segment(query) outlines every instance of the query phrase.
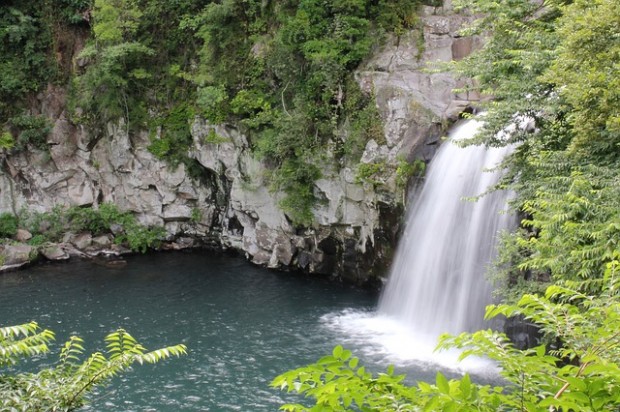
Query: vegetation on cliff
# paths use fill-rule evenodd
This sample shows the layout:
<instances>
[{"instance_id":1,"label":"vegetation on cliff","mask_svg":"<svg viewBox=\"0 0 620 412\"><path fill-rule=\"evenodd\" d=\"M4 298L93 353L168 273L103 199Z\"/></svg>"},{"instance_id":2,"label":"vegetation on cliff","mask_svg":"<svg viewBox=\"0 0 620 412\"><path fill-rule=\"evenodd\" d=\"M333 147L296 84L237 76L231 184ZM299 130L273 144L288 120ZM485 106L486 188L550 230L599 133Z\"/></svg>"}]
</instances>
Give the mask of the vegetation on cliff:
<instances>
[{"instance_id":1,"label":"vegetation on cliff","mask_svg":"<svg viewBox=\"0 0 620 412\"><path fill-rule=\"evenodd\" d=\"M157 248L165 236L165 229L160 226L149 227L141 224L131 212L120 211L116 205L104 203L97 208L67 207L57 206L48 212L32 212L28 210L22 210L17 216L10 213L0 214L0 244L11 241L17 234L18 228L26 230L32 237L27 240L30 245L39 246L49 242L62 242L67 234L77 234L87 233L93 236L105 235L111 237L115 244L128 247L131 251L144 253L148 250Z\"/></svg>"},{"instance_id":2,"label":"vegetation on cliff","mask_svg":"<svg viewBox=\"0 0 620 412\"><path fill-rule=\"evenodd\" d=\"M618 363L620 305L617 274L620 251L620 200L619 35L620 4L614 0L461 0L458 6L482 16L470 32L485 33L489 39L482 50L456 66L463 75L476 80L471 87L494 98L486 104L485 127L471 142L496 146L516 143L515 152L504 162L509 172L501 187L516 190L515 208L524 215L523 228L505 240L501 265L506 270L507 297L513 297L512 304L490 307L488 315L520 315L538 324L546 336L543 346L517 351L504 335L488 331L443 338L441 347L466 347L466 354L482 353L499 361L509 385L499 388L473 384L468 377L450 381L439 374L435 383L406 387L391 373L373 377L342 349L315 364L280 376L273 385L312 396L315 406L285 405L285 410L567 410L594 411L618 408L620 379ZM152 153L173 163L189 162L185 153L191 141L188 124L196 114L216 123L233 123L249 135L252 147L272 165L271 184L288 195L281 205L295 223L306 224L314 201L311 185L320 175L327 148L342 165L357 158L366 139L381 138L371 94L361 91L350 73L368 55L383 32L415 28L417 2L401 0L278 1L226 0L208 3L191 0L10 1L0 11L0 49L4 58L0 65L0 148L9 151L45 146L46 122L28 111L28 102L50 82L71 83L74 120L95 128L120 116L130 128L153 129ZM69 39L90 31L90 42L75 56L66 50L81 49ZM540 289L540 280L551 284L543 295L522 293L527 289ZM3 231L10 235L14 230L9 218L2 217Z\"/></svg>"},{"instance_id":3,"label":"vegetation on cliff","mask_svg":"<svg viewBox=\"0 0 620 412\"><path fill-rule=\"evenodd\" d=\"M191 144L190 123L197 114L214 123L232 123L248 135L254 152L272 166L270 180L273 189L286 194L281 206L294 223L311 224L311 209L315 201L312 185L321 175L321 163L357 163L366 142L370 139L383 140L381 121L371 91L361 91L352 72L369 54L387 32L401 33L416 27L418 7L424 0L353 0L341 1L303 0L291 1L233 0L214 1L182 0L172 2L161 0L63 0L59 6L46 1L42 8L37 1L10 1L1 14L0 47L5 59L0 76L0 122L5 128L1 147L12 150L23 149L28 142L38 148L45 148L45 127L37 127L37 138L28 141L21 138L24 128L18 120L29 108L28 101L50 82L71 83L73 120L95 129L123 117L129 128L152 131L152 153L174 165L183 162L193 171L193 161L186 155ZM85 47L69 39L82 38L90 31Z\"/></svg>"}]
</instances>

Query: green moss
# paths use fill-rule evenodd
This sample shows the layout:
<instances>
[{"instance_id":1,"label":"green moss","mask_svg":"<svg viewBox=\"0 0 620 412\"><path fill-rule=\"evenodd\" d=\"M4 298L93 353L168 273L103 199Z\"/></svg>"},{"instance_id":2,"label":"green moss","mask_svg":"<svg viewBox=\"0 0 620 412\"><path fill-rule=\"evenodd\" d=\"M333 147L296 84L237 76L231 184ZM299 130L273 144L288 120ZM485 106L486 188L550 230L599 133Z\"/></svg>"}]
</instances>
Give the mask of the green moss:
<instances>
[{"instance_id":1,"label":"green moss","mask_svg":"<svg viewBox=\"0 0 620 412\"><path fill-rule=\"evenodd\" d=\"M0 149L12 149L15 145L15 141L12 135L8 132L3 132L0 136Z\"/></svg>"},{"instance_id":2,"label":"green moss","mask_svg":"<svg viewBox=\"0 0 620 412\"><path fill-rule=\"evenodd\" d=\"M230 140L216 133L215 130L211 129L208 134L204 137L204 141L205 143L214 144L219 144L227 142L231 141Z\"/></svg>"},{"instance_id":3,"label":"green moss","mask_svg":"<svg viewBox=\"0 0 620 412\"><path fill-rule=\"evenodd\" d=\"M426 163L421 159L417 159L410 163L403 159L399 159L398 164L396 168L396 180L399 187L404 188L411 177L418 177L423 176L426 170Z\"/></svg>"},{"instance_id":4,"label":"green moss","mask_svg":"<svg viewBox=\"0 0 620 412\"><path fill-rule=\"evenodd\" d=\"M356 177L356 181L359 183L369 183L374 185L378 185L383 184L382 176L386 172L387 168L385 162L377 162L373 163L362 163L358 165Z\"/></svg>"}]
</instances>

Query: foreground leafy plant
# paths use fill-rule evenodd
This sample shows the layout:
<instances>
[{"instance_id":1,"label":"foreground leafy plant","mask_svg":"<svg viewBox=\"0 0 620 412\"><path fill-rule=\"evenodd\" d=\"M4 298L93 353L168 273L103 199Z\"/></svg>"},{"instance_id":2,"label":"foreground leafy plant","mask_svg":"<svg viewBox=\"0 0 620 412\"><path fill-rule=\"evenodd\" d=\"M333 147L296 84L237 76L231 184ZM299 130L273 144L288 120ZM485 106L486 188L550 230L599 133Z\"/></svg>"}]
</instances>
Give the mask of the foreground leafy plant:
<instances>
[{"instance_id":1,"label":"foreground leafy plant","mask_svg":"<svg viewBox=\"0 0 620 412\"><path fill-rule=\"evenodd\" d=\"M584 283L569 281L548 288L544 296L526 295L515 305L492 305L487 308L487 317L506 316L521 316L536 323L552 344L521 350L515 348L505 334L489 330L452 336L445 335L440 340L439 349L459 348L463 350L461 359L470 356L485 356L497 362L506 383L502 386L481 385L473 383L468 375L456 380L449 380L438 372L435 384L420 382L415 387L403 384L404 376L395 376L391 367L386 374L372 375L347 351L338 346L331 355L305 367L284 373L273 380L271 386L305 395L315 401L311 408L300 404L285 404L280 409L287 411L439 411L453 410L458 411L599 411L616 410L620 404L620 297L619 261L609 263L600 283L601 294L591 295L584 291Z\"/></svg>"},{"instance_id":2,"label":"foreground leafy plant","mask_svg":"<svg viewBox=\"0 0 620 412\"><path fill-rule=\"evenodd\" d=\"M47 411L72 411L86 404L90 393L96 388L107 385L112 378L127 371L133 364L154 363L174 356L178 357L187 353L186 346L181 344L155 350L149 352L122 328L105 337L107 353L96 352L81 361L84 352L83 339L73 335L63 346L58 363L53 367L44 369L36 373L0 373L0 410ZM53 331L41 330L35 321L26 324L0 328L0 367L14 365L20 358L29 357L49 352L48 344L54 339Z\"/></svg>"}]
</instances>

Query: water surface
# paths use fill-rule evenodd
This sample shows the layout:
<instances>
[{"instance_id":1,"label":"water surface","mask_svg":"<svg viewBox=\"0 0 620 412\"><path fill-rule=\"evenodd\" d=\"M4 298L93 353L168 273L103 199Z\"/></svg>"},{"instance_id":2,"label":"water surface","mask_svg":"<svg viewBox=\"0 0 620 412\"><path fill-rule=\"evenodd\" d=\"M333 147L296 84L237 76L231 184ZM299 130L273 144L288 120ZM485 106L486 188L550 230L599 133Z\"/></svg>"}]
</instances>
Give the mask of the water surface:
<instances>
[{"instance_id":1,"label":"water surface","mask_svg":"<svg viewBox=\"0 0 620 412\"><path fill-rule=\"evenodd\" d=\"M0 275L0 324L7 325L36 320L41 326L56 331L55 357L61 345L70 334L75 333L87 340L89 351L103 349L103 337L120 326L125 328L145 346L152 349L178 343L187 344L189 356L137 368L100 394L92 406L92 410L155 411L274 411L283 401L283 394L268 387L268 383L279 373L317 360L342 341L342 331L327 326L322 316L347 309L370 312L376 305L375 294L324 280L290 273L278 273L253 266L242 259L198 253L164 253L130 257L127 266L119 269L106 268L87 261L35 266L22 271ZM384 365L376 364L377 368L384 369Z\"/></svg>"}]
</instances>

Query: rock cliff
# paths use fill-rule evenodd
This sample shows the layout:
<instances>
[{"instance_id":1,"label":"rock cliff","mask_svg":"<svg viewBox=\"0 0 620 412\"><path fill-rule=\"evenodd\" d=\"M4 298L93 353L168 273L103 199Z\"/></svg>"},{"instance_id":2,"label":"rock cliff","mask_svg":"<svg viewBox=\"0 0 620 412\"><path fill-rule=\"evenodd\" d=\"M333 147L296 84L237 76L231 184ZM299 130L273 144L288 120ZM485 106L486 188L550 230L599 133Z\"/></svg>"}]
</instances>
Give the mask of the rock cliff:
<instances>
[{"instance_id":1,"label":"rock cliff","mask_svg":"<svg viewBox=\"0 0 620 412\"><path fill-rule=\"evenodd\" d=\"M88 130L71 122L66 107L66 93L62 88L50 86L46 92L40 94L32 114L42 114L53 120L53 128L48 138L49 151L30 150L4 158L0 179L0 212L18 212L23 209L46 211L57 205L96 206L103 202L112 202L122 209L133 211L141 222L148 225L165 225L173 248L198 243L218 248L230 248L240 251L256 264L277 268L298 268L307 272L335 275L360 284L383 274L390 260L402 212L403 189L396 186L396 164L403 160L430 160L448 123L479 97L455 94L452 90L462 85L450 74L426 72L427 63L462 58L478 45L476 39L459 37L458 31L467 19L453 13L448 0L443 7L423 7L420 29L392 38L358 70L357 79L362 88L374 93L379 111L384 121L385 141L367 143L361 162L387 165L379 182L359 182L355 166L337 167L326 162L321 179L316 182L314 190L321 201L314 211L314 225L309 228L294 228L279 207L280 194L269 191L264 179L266 166L252 154L246 138L232 125L212 125L196 118L192 126L193 146L189 154L204 168L204 179L194 180L183 165L173 169L146 150L150 140L147 133L131 133L123 123L109 124L104 134L96 139ZM210 144L206 137L214 130L222 139Z\"/></svg>"}]
</instances>

